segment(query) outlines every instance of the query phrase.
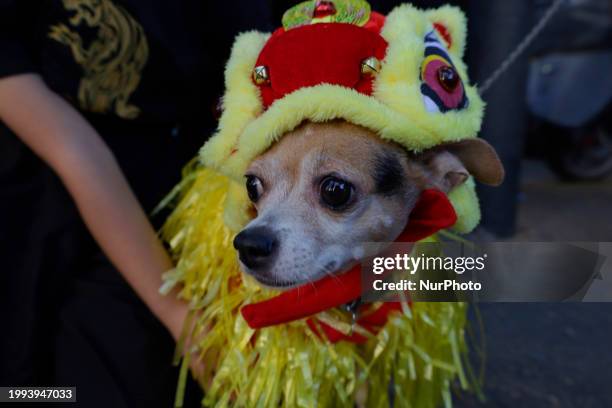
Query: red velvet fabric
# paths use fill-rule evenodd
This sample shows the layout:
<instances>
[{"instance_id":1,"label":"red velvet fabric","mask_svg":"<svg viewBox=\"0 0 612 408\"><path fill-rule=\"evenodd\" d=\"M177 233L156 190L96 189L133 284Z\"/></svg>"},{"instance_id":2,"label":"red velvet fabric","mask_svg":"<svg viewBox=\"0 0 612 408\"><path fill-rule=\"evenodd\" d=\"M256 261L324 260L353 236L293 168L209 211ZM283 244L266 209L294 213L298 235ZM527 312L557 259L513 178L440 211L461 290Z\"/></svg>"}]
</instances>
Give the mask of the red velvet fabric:
<instances>
[{"instance_id":1,"label":"red velvet fabric","mask_svg":"<svg viewBox=\"0 0 612 408\"><path fill-rule=\"evenodd\" d=\"M241 312L250 327L256 329L275 325L309 317L325 310L340 306L359 298L361 294L361 273L360 266L358 265L339 277L327 277L311 284L290 290L268 300L242 307ZM457 216L452 205L445 194L437 190L429 189L424 190L411 214L410 219L403 233L397 238L396 242L415 242L427 237L442 229L451 227L457 221ZM387 315L394 310L399 310L400 305L396 303L387 303L378 310L359 319L358 323L373 333L386 322ZM351 336L347 336L321 322L317 322L328 339L333 342L344 340L359 342L367 340L362 336L355 333ZM307 322L315 332L320 334L312 318Z\"/></svg>"},{"instance_id":2,"label":"red velvet fabric","mask_svg":"<svg viewBox=\"0 0 612 408\"><path fill-rule=\"evenodd\" d=\"M363 94L370 95L372 91L372 77L361 75L361 63L364 59L374 56L383 61L386 51L387 43L376 31L381 22L380 18L372 19L368 28L342 23L323 23L301 26L287 31L280 29L275 31L262 50L255 66L267 66L270 82L259 85L264 107L268 107L276 100L300 88L316 86L323 83L338 85L354 89Z\"/></svg>"}]
</instances>

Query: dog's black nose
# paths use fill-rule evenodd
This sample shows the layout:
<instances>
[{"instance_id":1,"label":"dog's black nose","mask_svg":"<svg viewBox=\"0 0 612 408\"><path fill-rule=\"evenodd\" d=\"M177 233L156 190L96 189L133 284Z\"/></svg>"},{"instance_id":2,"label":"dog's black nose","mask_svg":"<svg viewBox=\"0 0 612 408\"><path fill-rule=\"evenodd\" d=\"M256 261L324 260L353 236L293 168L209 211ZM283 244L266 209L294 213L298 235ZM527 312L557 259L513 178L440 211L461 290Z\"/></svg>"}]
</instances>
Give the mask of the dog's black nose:
<instances>
[{"instance_id":1,"label":"dog's black nose","mask_svg":"<svg viewBox=\"0 0 612 408\"><path fill-rule=\"evenodd\" d=\"M255 269L260 268L267 265L273 257L277 246L277 241L274 233L268 227L254 227L243 230L236 236L233 242L234 247L238 250L240 259L248 268Z\"/></svg>"}]
</instances>

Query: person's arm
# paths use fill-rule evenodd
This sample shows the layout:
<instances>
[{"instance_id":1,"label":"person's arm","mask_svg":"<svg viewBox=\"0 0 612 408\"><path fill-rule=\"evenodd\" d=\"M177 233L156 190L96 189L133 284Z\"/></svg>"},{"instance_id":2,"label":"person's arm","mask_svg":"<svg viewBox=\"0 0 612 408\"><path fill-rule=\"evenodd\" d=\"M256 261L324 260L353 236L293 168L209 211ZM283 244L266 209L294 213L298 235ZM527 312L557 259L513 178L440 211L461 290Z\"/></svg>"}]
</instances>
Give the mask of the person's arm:
<instances>
[{"instance_id":1,"label":"person's arm","mask_svg":"<svg viewBox=\"0 0 612 408\"><path fill-rule=\"evenodd\" d=\"M180 334L188 309L188 305L171 295L163 296L158 292L162 282L161 274L173 267L172 263L124 177L112 153L98 134L79 113L62 98L50 90L39 76L34 74L24 74L0 79L0 119L58 174L76 203L86 225L102 249L143 301L168 329L176 340Z\"/></svg>"}]
</instances>

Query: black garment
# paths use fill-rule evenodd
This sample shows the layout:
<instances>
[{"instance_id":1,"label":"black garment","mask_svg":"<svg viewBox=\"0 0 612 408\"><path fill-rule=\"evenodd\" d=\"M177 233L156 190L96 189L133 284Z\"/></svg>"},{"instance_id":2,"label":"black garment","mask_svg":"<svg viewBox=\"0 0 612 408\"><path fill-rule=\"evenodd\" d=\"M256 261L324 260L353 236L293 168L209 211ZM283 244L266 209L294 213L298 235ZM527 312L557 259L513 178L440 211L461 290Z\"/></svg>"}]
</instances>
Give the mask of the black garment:
<instances>
[{"instance_id":1,"label":"black garment","mask_svg":"<svg viewBox=\"0 0 612 408\"><path fill-rule=\"evenodd\" d=\"M171 366L174 344L168 333L152 315L97 247L84 226L71 199L58 178L20 143L15 136L4 130L0 135L1 153L20 151L19 166L12 169L3 168L0 179L0 258L7 267L2 272L0 305L3 327L0 343L0 383L4 385L76 385L79 406L90 407L127 406L172 407L178 372ZM106 142L113 149L137 194L149 208L177 181L176 171L189 156L181 151L188 140L170 136L170 129L137 133L114 127L115 133L105 135ZM158 167L151 169L146 161L136 160L128 154L137 147L140 153ZM199 391L193 384L188 395L195 407L199 398ZM104 126L98 125L98 129L105 133Z\"/></svg>"},{"instance_id":2,"label":"black garment","mask_svg":"<svg viewBox=\"0 0 612 408\"><path fill-rule=\"evenodd\" d=\"M262 6L263 1L233 1L230 8L226 3L190 0L0 0L0 77L18 73L35 71L41 73L49 86L84 110L152 122L170 122L210 116L210 110L223 90L223 66L228 57L234 36L239 32L251 29L268 29L267 8Z\"/></svg>"},{"instance_id":3,"label":"black garment","mask_svg":"<svg viewBox=\"0 0 612 408\"><path fill-rule=\"evenodd\" d=\"M80 110L109 145L143 207L148 213L180 179L180 170L195 154L215 125L211 111L223 89L223 68L236 33L253 28L268 30L266 8L256 1L234 1L232 5L196 0L124 0L0 0L0 77L32 72L40 74L48 86ZM17 137L0 124L0 365L0 385L76 385L79 407L171 407L177 380L177 370L171 367L174 346L170 337L107 260L88 233L61 182ZM200 396L192 383L186 405L197 404ZM160 226L162 218L156 218L153 225Z\"/></svg>"}]
</instances>

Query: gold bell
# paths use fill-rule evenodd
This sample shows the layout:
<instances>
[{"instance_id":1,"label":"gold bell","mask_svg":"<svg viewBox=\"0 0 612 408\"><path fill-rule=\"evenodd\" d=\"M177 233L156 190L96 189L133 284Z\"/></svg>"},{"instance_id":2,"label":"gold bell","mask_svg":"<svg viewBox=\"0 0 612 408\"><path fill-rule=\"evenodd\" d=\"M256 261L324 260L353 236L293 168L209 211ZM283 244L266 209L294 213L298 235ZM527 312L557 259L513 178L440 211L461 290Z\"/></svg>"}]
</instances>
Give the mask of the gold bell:
<instances>
[{"instance_id":1,"label":"gold bell","mask_svg":"<svg viewBox=\"0 0 612 408\"><path fill-rule=\"evenodd\" d=\"M380 72L381 66L381 61L377 58L372 56L367 58L361 62L361 71L362 75L374 76Z\"/></svg>"},{"instance_id":2,"label":"gold bell","mask_svg":"<svg viewBox=\"0 0 612 408\"><path fill-rule=\"evenodd\" d=\"M261 85L269 83L270 81L268 70L266 66L260 65L261 66L256 66L253 70L253 78L254 82L258 85Z\"/></svg>"}]
</instances>

